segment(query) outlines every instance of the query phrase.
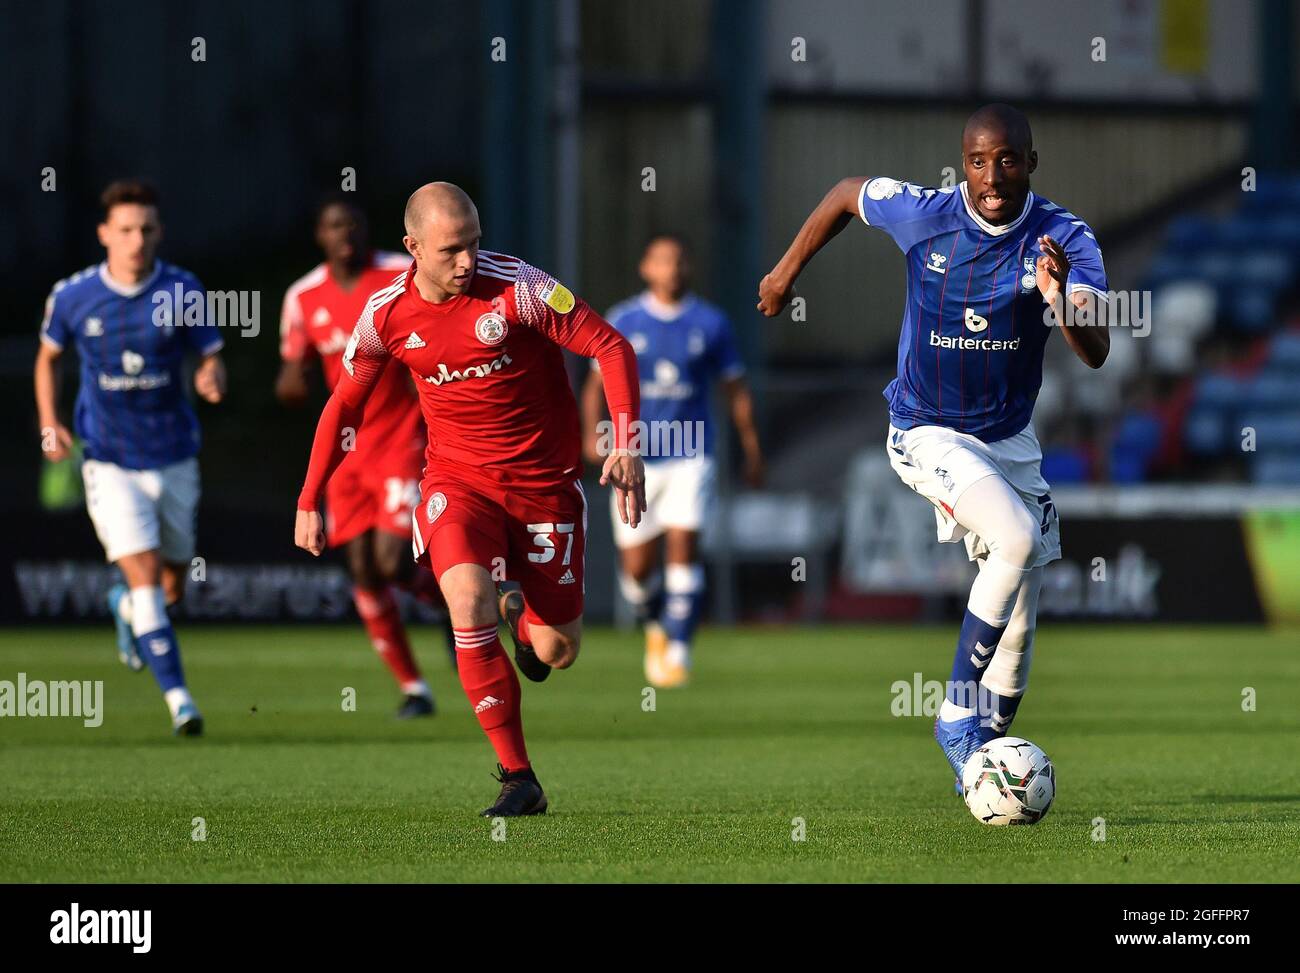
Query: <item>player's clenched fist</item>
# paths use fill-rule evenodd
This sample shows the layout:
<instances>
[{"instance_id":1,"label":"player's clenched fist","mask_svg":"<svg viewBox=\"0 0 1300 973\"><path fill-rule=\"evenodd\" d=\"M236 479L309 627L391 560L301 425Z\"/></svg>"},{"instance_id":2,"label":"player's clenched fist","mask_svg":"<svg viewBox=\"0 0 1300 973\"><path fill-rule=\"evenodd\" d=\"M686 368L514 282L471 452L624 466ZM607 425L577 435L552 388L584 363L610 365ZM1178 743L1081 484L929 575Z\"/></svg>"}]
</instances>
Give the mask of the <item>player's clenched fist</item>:
<instances>
[{"instance_id":1,"label":"player's clenched fist","mask_svg":"<svg viewBox=\"0 0 1300 973\"><path fill-rule=\"evenodd\" d=\"M644 465L640 457L620 451L608 457L603 466L600 481L601 485L613 485L616 495L618 512L621 520L633 528L640 524L641 514L646 510Z\"/></svg>"},{"instance_id":2,"label":"player's clenched fist","mask_svg":"<svg viewBox=\"0 0 1300 973\"><path fill-rule=\"evenodd\" d=\"M67 458L71 453L73 445L73 437L69 430L60 423L54 422L43 427L41 431L41 443L43 453L46 459L52 462L58 462Z\"/></svg>"},{"instance_id":3,"label":"player's clenched fist","mask_svg":"<svg viewBox=\"0 0 1300 973\"><path fill-rule=\"evenodd\" d=\"M195 372L194 381L196 393L206 401L213 404L219 403L223 399L226 388L226 371L222 359L217 355L211 355L203 360Z\"/></svg>"},{"instance_id":4,"label":"player's clenched fist","mask_svg":"<svg viewBox=\"0 0 1300 973\"><path fill-rule=\"evenodd\" d=\"M322 518L317 510L300 510L296 511L295 536L295 542L296 546L308 551L315 556L319 556L324 549L325 541Z\"/></svg>"},{"instance_id":5,"label":"player's clenched fist","mask_svg":"<svg viewBox=\"0 0 1300 973\"><path fill-rule=\"evenodd\" d=\"M759 301L756 308L766 316L771 317L779 315L795 296L795 290L792 282L785 282L769 273L760 281L759 290Z\"/></svg>"}]
</instances>

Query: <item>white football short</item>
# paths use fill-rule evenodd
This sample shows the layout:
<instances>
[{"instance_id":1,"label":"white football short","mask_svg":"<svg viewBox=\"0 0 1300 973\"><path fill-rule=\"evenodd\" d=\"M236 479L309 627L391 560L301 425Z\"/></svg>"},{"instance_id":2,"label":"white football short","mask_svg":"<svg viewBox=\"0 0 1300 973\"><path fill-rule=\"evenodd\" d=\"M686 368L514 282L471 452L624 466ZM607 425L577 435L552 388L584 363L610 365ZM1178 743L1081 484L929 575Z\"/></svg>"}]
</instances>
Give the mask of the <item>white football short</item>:
<instances>
[{"instance_id":1,"label":"white football short","mask_svg":"<svg viewBox=\"0 0 1300 973\"><path fill-rule=\"evenodd\" d=\"M971 484L989 475L999 475L1017 492L1040 527L1038 556L1032 566L1037 567L1061 557L1059 519L1049 494L1050 488L1041 473L1042 451L1031 424L1016 435L988 444L976 437L941 426L928 425L900 431L891 424L885 448L892 467L906 485L931 502L935 508L938 541L951 544L964 539L971 561L990 552L985 541L958 523L951 515L959 498Z\"/></svg>"},{"instance_id":2,"label":"white football short","mask_svg":"<svg viewBox=\"0 0 1300 973\"><path fill-rule=\"evenodd\" d=\"M200 494L198 458L192 457L159 469L145 470L127 469L108 462L86 459L82 466L88 510L108 562L112 563L125 556L157 549L166 563L186 563L194 556L197 506Z\"/></svg>"},{"instance_id":3,"label":"white football short","mask_svg":"<svg viewBox=\"0 0 1300 973\"><path fill-rule=\"evenodd\" d=\"M645 463L645 491L647 508L638 527L633 529L621 521L617 508L617 494L611 489L611 509L616 547L621 548L634 547L654 539L670 528L699 531L709 514L714 494L715 474L714 460L707 456L697 456L659 460Z\"/></svg>"}]
</instances>

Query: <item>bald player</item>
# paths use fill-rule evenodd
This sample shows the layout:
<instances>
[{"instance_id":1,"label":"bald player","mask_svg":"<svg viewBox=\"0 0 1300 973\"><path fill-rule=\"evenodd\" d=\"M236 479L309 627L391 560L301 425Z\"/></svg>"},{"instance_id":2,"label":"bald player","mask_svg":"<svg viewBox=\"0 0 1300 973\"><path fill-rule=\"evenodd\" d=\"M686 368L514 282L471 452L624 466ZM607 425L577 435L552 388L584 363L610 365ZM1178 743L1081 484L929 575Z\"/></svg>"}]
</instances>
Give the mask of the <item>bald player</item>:
<instances>
[{"instance_id":1,"label":"bald player","mask_svg":"<svg viewBox=\"0 0 1300 973\"><path fill-rule=\"evenodd\" d=\"M1060 557L1059 521L1041 470L1041 450L1031 422L1046 343L1057 328L1070 349L1091 368L1101 367L1110 343L1100 315L1108 288L1100 248L1088 224L1064 208L1030 191L1030 177L1039 164L1027 118L1011 106L995 104L978 109L965 124L961 146L965 181L956 187L930 188L885 177L840 180L813 211L783 257L759 285L759 310L769 317L779 314L793 297L795 280L814 255L855 217L889 234L906 256L908 286L897 356L897 376L883 392L889 403L888 458L903 482L934 505L940 542L965 541L969 557L978 564L958 639L950 682L935 725L935 736L957 777L958 794L965 759L987 741L1007 734L1026 688L1044 564Z\"/></svg>"},{"instance_id":2,"label":"bald player","mask_svg":"<svg viewBox=\"0 0 1300 973\"><path fill-rule=\"evenodd\" d=\"M404 244L414 262L392 285L371 295L344 350L342 373L320 419L296 516L295 543L317 556L325 546L319 504L326 482L343 459L345 432L360 427L366 399L390 358L411 370L428 430L425 470L412 522L414 557L434 572L451 614L462 687L497 756L501 793L484 817L544 814L548 803L527 754L522 726L519 682L497 635L499 618L509 625L519 671L537 683L574 663L580 649L587 508L582 489L578 412L563 364L562 347L599 362L615 434L601 473L601 484L613 484L622 520L635 527L644 508L644 468L630 441L639 406L636 360L630 343L555 278L517 258L480 249L480 220L472 200L456 186L440 182L422 186L407 201Z\"/></svg>"}]
</instances>

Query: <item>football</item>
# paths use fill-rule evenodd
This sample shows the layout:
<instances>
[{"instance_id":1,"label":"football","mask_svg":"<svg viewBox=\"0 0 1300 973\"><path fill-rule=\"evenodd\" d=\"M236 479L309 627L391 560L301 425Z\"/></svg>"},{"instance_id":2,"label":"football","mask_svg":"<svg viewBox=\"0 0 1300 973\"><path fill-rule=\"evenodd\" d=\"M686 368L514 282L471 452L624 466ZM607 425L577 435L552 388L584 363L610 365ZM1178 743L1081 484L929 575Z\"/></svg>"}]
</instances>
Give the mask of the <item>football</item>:
<instances>
[{"instance_id":1,"label":"football","mask_svg":"<svg viewBox=\"0 0 1300 973\"><path fill-rule=\"evenodd\" d=\"M1002 737L989 742L974 752L963 767L962 782L965 801L971 813L983 823L994 826L1035 824L1046 815L1054 799L1056 790L1054 766L1044 751L1035 744L1018 737Z\"/></svg>"}]
</instances>

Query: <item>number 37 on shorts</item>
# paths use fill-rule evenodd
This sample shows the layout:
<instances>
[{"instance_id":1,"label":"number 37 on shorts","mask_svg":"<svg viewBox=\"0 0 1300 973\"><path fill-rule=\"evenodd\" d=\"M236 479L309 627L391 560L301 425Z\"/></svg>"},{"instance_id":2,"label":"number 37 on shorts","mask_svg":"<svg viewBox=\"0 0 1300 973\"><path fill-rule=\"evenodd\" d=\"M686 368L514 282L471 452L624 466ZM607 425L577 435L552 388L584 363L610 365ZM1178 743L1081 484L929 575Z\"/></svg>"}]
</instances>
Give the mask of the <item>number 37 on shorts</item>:
<instances>
[{"instance_id":1,"label":"number 37 on shorts","mask_svg":"<svg viewBox=\"0 0 1300 973\"><path fill-rule=\"evenodd\" d=\"M547 624L564 624L582 615L587 517L586 501L578 481L547 492L510 492L444 480L426 480L413 515L415 560L426 563L438 577L453 565L466 562L482 565L496 581L509 580L521 583L530 611Z\"/></svg>"}]
</instances>

